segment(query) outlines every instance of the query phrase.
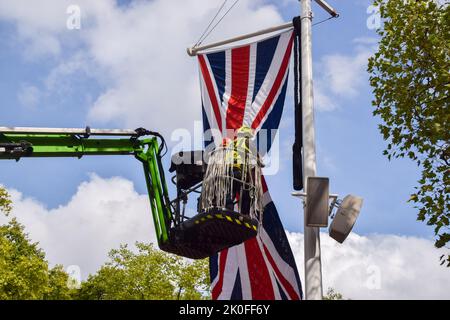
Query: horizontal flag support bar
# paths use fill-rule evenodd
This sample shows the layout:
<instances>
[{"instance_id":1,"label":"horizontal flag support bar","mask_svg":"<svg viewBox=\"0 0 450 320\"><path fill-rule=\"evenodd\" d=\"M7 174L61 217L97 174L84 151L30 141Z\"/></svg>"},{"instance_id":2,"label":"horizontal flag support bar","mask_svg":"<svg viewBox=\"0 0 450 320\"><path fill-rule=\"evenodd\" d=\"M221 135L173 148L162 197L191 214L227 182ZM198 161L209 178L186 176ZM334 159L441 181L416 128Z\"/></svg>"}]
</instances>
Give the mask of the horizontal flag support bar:
<instances>
[{"instance_id":1,"label":"horizontal flag support bar","mask_svg":"<svg viewBox=\"0 0 450 320\"><path fill-rule=\"evenodd\" d=\"M307 193L303 192L292 192L291 195L297 197L302 197L306 198L307 197ZM340 196L337 194L329 194L329 198L332 199L336 199Z\"/></svg>"},{"instance_id":2,"label":"horizontal flag support bar","mask_svg":"<svg viewBox=\"0 0 450 320\"><path fill-rule=\"evenodd\" d=\"M292 28L293 25L292 22L288 22L288 23L254 32L221 41L202 46L196 46L187 48L187 52L189 56L195 56L201 51L221 46L227 44L247 39L274 32L286 29Z\"/></svg>"},{"instance_id":3,"label":"horizontal flag support bar","mask_svg":"<svg viewBox=\"0 0 450 320\"><path fill-rule=\"evenodd\" d=\"M339 195L337 194L329 194L328 197L331 201L331 203L328 211L328 215L331 215L333 209L338 201ZM305 192L292 192L291 195L296 197L303 198L303 201L307 201L305 200L308 199L308 194ZM307 203L305 202L304 202L305 204Z\"/></svg>"},{"instance_id":4,"label":"horizontal flag support bar","mask_svg":"<svg viewBox=\"0 0 450 320\"><path fill-rule=\"evenodd\" d=\"M0 127L0 134L61 134L84 135L109 136L132 136L137 134L136 130L128 129L124 130L118 129L90 129L89 127L81 129L82 128L44 128L22 127Z\"/></svg>"},{"instance_id":5,"label":"horizontal flag support bar","mask_svg":"<svg viewBox=\"0 0 450 320\"><path fill-rule=\"evenodd\" d=\"M339 17L339 15L334 8L329 5L326 1L322 0L315 0L316 3L323 9L333 17L335 18Z\"/></svg>"},{"instance_id":6,"label":"horizontal flag support bar","mask_svg":"<svg viewBox=\"0 0 450 320\"><path fill-rule=\"evenodd\" d=\"M210 49L231 43L247 39L266 34L286 29L293 27L292 21L288 23L254 32L231 38L221 41L202 46L195 46L187 48L187 52L189 56L195 56L200 52L205 50ZM339 17L339 13L324 0L314 0L318 5L333 17L335 18Z\"/></svg>"}]
</instances>

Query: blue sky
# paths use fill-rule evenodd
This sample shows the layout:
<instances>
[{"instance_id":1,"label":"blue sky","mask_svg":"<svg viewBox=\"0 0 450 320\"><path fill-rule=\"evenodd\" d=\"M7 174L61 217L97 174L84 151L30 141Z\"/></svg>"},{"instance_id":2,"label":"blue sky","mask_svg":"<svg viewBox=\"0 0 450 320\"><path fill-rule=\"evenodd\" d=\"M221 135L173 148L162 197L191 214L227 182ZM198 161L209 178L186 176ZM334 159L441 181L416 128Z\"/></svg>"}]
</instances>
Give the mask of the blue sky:
<instances>
[{"instance_id":1,"label":"blue sky","mask_svg":"<svg viewBox=\"0 0 450 320\"><path fill-rule=\"evenodd\" d=\"M186 48L197 40L223 0L185 0L181 1L111 0L5 0L0 2L0 126L131 128L143 127L163 133L171 147L178 143L171 136L182 131L195 135L196 121L202 120L197 62L186 54ZM313 47L318 175L330 177L330 192L344 196L350 193L362 196L365 204L353 232L342 246L323 233L321 237L324 288L332 287L350 298L448 298L450 282L449 272L437 264L442 252L433 248L433 229L416 220L416 211L407 201L419 178L420 170L409 160L388 161L382 154L385 144L377 128L379 119L372 117L371 95L366 68L367 59L376 49L377 34L366 23L376 21L368 12L369 0L330 0L342 16L313 27ZM155 240L141 165L132 157L114 156L77 159L23 159L19 162L5 161L0 162L0 185L5 185L11 193L15 207L13 214L24 224L32 239L40 243L50 262L79 267L84 278L107 260L107 252L121 244ZM275 175L267 177L270 191L285 227L303 279L303 215L300 201L292 196L291 150L294 132L292 76L280 128L280 171ZM241 0L205 42L214 41L280 24L299 14L298 0ZM81 8L81 30L67 30L67 7L74 4ZM328 16L314 4L314 22L322 21ZM380 277L380 287L374 289L368 284L374 271ZM189 142L202 144L199 135ZM165 167L169 167L169 157L165 158Z\"/></svg>"},{"instance_id":2,"label":"blue sky","mask_svg":"<svg viewBox=\"0 0 450 320\"><path fill-rule=\"evenodd\" d=\"M322 90L325 95L329 95L335 106L332 111L316 111L316 122L318 175L330 177L332 192L342 195L353 193L363 196L365 200L363 210L355 228L358 234L384 233L432 237L432 229L416 221L415 209L406 202L418 178L419 169L408 160L397 160L390 162L381 154L385 144L377 130L378 119L371 116L371 91L367 81L367 75L362 75L358 84L352 83L347 84L357 91L347 96ZM61 43L61 50L58 55L44 54L28 55L27 39L21 39L18 22L10 19L0 19L0 91L2 98L0 121L2 125L25 126L82 127L88 124L93 127L122 127L127 124L116 118L106 121L90 118L88 114L92 105L110 84L110 80L91 75L83 70L75 70L66 77L58 79L58 89L45 92L46 80L57 65L71 61L73 52L87 46L81 40L83 31L62 31L58 36ZM102 177L121 176L134 182L139 193L145 193L144 181L139 164L131 157L100 158L68 159L24 159L18 163L10 162L1 162L0 182L10 188L14 188L52 208L67 203L76 191L79 184L87 179L91 171ZM341 18L328 21L313 28L313 55L316 79L328 71L322 69L328 58L335 56L347 58L349 62L356 58L358 46L370 43L366 39L376 39L375 31L368 28L366 23L369 16L366 11L370 1L333 1L340 14ZM288 154L279 174L269 178L270 189L286 228L292 231L302 231L300 203L289 195L291 191L291 167ZM288 147L292 142L293 111L292 96L287 96L284 117L285 128L281 132L281 143ZM296 1L272 2L285 21L298 14L299 6ZM38 101L24 104L19 97L28 87L36 87L38 91ZM155 111L164 114L164 110L151 109L141 125L155 130L151 120ZM315 21L320 21L328 16L314 5ZM195 65L196 61L186 55L183 63ZM166 118L175 118L175 114L166 114ZM193 38L185 39L186 43L194 42ZM193 124L186 123L186 128L191 129ZM122 6L129 1L120 1Z\"/></svg>"}]
</instances>

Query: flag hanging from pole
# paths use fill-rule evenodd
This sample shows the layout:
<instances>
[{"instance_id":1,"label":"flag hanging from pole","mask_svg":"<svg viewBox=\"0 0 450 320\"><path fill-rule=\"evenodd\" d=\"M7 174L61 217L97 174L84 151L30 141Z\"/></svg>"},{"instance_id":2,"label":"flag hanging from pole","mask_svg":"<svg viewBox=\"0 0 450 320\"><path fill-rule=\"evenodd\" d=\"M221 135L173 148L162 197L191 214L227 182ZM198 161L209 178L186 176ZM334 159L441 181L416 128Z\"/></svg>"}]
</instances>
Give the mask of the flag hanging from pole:
<instances>
[{"instance_id":1,"label":"flag hanging from pole","mask_svg":"<svg viewBox=\"0 0 450 320\"><path fill-rule=\"evenodd\" d=\"M292 28L275 36L253 43L198 55L203 109L203 123L205 132L212 130L220 133L219 140L205 140L206 148L211 142L215 145L221 144L223 138L230 137L230 133L244 126L252 128L257 135L259 146L262 139L266 139L264 153L270 149L273 141L273 134L260 135L265 130L277 130L282 115L288 80L289 67L295 33ZM239 245L229 248L210 258L210 268L212 299L236 299L302 299L301 283L293 255L282 224L263 177L263 202L264 210L262 226L259 231L258 236Z\"/></svg>"}]
</instances>

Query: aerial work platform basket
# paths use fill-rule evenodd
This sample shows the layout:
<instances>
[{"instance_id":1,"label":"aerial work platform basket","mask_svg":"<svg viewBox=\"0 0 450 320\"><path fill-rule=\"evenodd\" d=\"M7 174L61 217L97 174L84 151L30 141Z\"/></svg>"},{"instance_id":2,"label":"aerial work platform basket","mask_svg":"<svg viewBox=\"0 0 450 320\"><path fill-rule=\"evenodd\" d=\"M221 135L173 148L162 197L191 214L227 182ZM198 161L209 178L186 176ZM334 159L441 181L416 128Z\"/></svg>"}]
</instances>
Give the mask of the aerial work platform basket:
<instances>
[{"instance_id":1,"label":"aerial work platform basket","mask_svg":"<svg viewBox=\"0 0 450 320\"><path fill-rule=\"evenodd\" d=\"M179 153L172 158L172 165L170 171L176 171L177 190L178 194L177 201L178 205L182 202L186 203L188 194L196 191L200 193L197 205L197 215L187 219L184 214L186 208L174 210L180 214L176 216L174 226L170 229L168 242L163 246L164 250L195 259L208 257L222 250L239 244L257 235L262 215L262 201L261 168L254 153L249 152L248 148L240 148L233 142L217 148L205 157L204 152Z\"/></svg>"},{"instance_id":2,"label":"aerial work platform basket","mask_svg":"<svg viewBox=\"0 0 450 320\"><path fill-rule=\"evenodd\" d=\"M261 167L255 153L250 150L248 136L220 146L207 155L203 151L181 152L173 156L170 172L176 172L172 180L176 184L177 195L174 200L170 200L162 162L162 153L165 148L164 138L158 133L141 128L134 130L110 130L96 129L32 128L0 127L0 159L9 159L18 161L23 158L50 157L74 157L116 155L132 155L141 162L143 166L158 245L162 250L189 258L198 259L209 257L222 250L241 243L257 235L262 213ZM197 203L194 209L187 206L188 196L193 194L197 194Z\"/></svg>"}]
</instances>

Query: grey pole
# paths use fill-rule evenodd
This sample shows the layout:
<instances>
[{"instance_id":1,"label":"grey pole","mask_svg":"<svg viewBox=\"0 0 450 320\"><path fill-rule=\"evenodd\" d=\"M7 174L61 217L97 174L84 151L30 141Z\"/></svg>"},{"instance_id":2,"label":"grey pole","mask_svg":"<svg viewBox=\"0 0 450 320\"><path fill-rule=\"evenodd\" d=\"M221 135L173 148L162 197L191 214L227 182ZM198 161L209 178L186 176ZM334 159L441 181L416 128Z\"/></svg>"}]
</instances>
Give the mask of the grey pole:
<instances>
[{"instance_id":1,"label":"grey pole","mask_svg":"<svg viewBox=\"0 0 450 320\"><path fill-rule=\"evenodd\" d=\"M312 51L312 39L311 35L312 21L311 0L299 0L301 4L301 54L302 72L301 76L302 94L303 134L303 153L304 191L306 188L307 178L316 176L316 160L315 137L313 95ZM321 300L323 295L320 244L320 229L317 227L306 227L306 214L304 214L305 218L304 233L305 287L305 298L308 300Z\"/></svg>"}]
</instances>

